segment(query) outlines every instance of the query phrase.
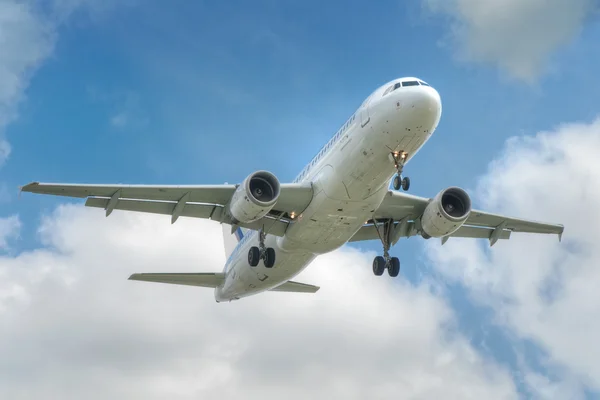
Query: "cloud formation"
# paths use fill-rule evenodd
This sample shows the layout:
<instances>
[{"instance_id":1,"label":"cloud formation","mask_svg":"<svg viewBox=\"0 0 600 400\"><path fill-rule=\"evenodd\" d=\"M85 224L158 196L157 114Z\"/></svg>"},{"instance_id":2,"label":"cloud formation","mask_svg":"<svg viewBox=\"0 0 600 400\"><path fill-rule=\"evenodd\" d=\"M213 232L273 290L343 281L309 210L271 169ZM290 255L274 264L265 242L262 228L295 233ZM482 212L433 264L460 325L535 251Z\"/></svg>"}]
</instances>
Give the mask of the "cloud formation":
<instances>
[{"instance_id":1,"label":"cloud formation","mask_svg":"<svg viewBox=\"0 0 600 400\"><path fill-rule=\"evenodd\" d=\"M456 47L460 60L489 63L507 72L512 76L530 82L534 80L544 71L547 61L556 50L565 45L578 35L587 19L596 7L594 0L423 0L425 7L430 11L448 16L451 22L450 39Z\"/></svg>"},{"instance_id":2,"label":"cloud formation","mask_svg":"<svg viewBox=\"0 0 600 400\"><path fill-rule=\"evenodd\" d=\"M5 218L0 218L0 251L8 249L8 241L10 238L14 238L18 236L21 227L21 223L19 218L15 215Z\"/></svg>"},{"instance_id":3,"label":"cloud formation","mask_svg":"<svg viewBox=\"0 0 600 400\"><path fill-rule=\"evenodd\" d=\"M404 280L373 276L370 267L371 255L348 248L321 257L296 279L323 286L316 295L268 293L231 303L216 304L209 289L126 281L127 276L134 272L182 271L219 271L224 261L219 224L207 221L182 219L172 226L162 217L116 212L107 219L99 211L66 204L44 219L39 231L44 247L12 257L0 257L0 354L0 398L37 399L43 397L78 399L126 398L130 399L255 398L265 399L286 398L396 398L400 392L406 398L515 399L515 388L508 371L478 353L456 329L453 310L425 284L414 288Z\"/></svg>"},{"instance_id":4,"label":"cloud formation","mask_svg":"<svg viewBox=\"0 0 600 400\"><path fill-rule=\"evenodd\" d=\"M54 27L38 14L28 2L12 0L0 0L0 34L2 38L0 64L0 167L5 162L11 151L10 144L5 140L4 129L16 117L18 105L23 98L25 90L33 73L41 63L52 51L55 39Z\"/></svg>"},{"instance_id":5,"label":"cloud formation","mask_svg":"<svg viewBox=\"0 0 600 400\"><path fill-rule=\"evenodd\" d=\"M484 208L511 215L565 224L563 243L559 244L555 238L514 233L510 241L498 243L491 251L481 244L466 240L451 240L442 247L435 243L428 245L428 254L436 268L446 277L465 285L476 302L494 309L497 323L523 339L530 340L540 346L548 357L542 362L572 386L600 391L600 349L597 345L597 339L600 335L600 304L597 293L600 280L600 247L597 242L600 222L600 161L597 155L600 151L600 118L589 124L579 123L561 125L554 132L542 132L532 137L520 137L509 140L502 156L491 165L487 175L481 180L474 197Z\"/></svg>"},{"instance_id":6,"label":"cloud formation","mask_svg":"<svg viewBox=\"0 0 600 400\"><path fill-rule=\"evenodd\" d=\"M76 11L85 9L90 17L97 18L103 15L114 7L116 3L112 1L80 0L53 0L43 3L33 1L7 0L0 0L0 134L0 168L6 162L11 152L11 147L6 138L5 130L8 125L18 117L18 105L23 101L32 76L52 53L58 36L58 30ZM129 4L135 0L119 2Z\"/></svg>"}]
</instances>

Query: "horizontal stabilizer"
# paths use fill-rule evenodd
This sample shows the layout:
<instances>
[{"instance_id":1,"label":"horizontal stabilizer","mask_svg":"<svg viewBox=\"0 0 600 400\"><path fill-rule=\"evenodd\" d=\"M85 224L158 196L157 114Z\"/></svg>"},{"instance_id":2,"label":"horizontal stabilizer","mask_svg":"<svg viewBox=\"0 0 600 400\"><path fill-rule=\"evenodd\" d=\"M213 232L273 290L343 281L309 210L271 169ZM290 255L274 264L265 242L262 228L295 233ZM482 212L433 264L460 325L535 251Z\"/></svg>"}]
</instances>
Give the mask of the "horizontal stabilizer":
<instances>
[{"instance_id":1,"label":"horizontal stabilizer","mask_svg":"<svg viewBox=\"0 0 600 400\"><path fill-rule=\"evenodd\" d=\"M314 293L318 291L320 287L302 283L292 281L288 281L275 288L269 290L273 291L288 292L307 293Z\"/></svg>"},{"instance_id":2,"label":"horizontal stabilizer","mask_svg":"<svg viewBox=\"0 0 600 400\"><path fill-rule=\"evenodd\" d=\"M130 276L129 280L145 281L150 282L164 283L203 287L214 288L222 284L224 280L224 273L138 273Z\"/></svg>"}]
</instances>

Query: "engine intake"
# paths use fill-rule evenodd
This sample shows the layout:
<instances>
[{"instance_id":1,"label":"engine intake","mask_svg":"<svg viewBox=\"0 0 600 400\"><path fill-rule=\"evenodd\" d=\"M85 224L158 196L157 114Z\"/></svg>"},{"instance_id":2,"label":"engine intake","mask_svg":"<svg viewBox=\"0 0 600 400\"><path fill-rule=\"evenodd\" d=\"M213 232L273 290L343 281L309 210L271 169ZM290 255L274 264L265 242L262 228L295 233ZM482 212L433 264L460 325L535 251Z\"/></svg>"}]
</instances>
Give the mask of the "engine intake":
<instances>
[{"instance_id":1,"label":"engine intake","mask_svg":"<svg viewBox=\"0 0 600 400\"><path fill-rule=\"evenodd\" d=\"M231 199L229 207L229 211L234 223L250 223L258 220L264 217L274 206L278 199L280 192L280 184L276 176L267 171L258 171L249 175L236 189Z\"/></svg>"},{"instance_id":2,"label":"engine intake","mask_svg":"<svg viewBox=\"0 0 600 400\"><path fill-rule=\"evenodd\" d=\"M450 187L439 192L426 208L421 218L421 226L422 230L421 235L425 238L446 236L456 231L462 226L469 216L471 211L471 201L469 196L463 189L456 187Z\"/></svg>"}]
</instances>

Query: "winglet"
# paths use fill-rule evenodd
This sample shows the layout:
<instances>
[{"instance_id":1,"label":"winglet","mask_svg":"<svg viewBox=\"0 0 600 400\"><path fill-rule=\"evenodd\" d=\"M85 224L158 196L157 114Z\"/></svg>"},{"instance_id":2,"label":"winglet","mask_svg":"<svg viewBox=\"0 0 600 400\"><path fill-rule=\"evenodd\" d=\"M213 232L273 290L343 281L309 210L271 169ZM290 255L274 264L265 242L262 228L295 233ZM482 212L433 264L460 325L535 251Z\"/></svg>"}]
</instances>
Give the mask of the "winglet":
<instances>
[{"instance_id":1,"label":"winglet","mask_svg":"<svg viewBox=\"0 0 600 400\"><path fill-rule=\"evenodd\" d=\"M22 191L29 192L33 192L31 189L36 186L39 186L39 182L35 181L22 186L19 186L19 193L24 192Z\"/></svg>"},{"instance_id":2,"label":"winglet","mask_svg":"<svg viewBox=\"0 0 600 400\"><path fill-rule=\"evenodd\" d=\"M560 243L562 241L562 237L564 230L564 225L561 230L558 234L558 239Z\"/></svg>"}]
</instances>

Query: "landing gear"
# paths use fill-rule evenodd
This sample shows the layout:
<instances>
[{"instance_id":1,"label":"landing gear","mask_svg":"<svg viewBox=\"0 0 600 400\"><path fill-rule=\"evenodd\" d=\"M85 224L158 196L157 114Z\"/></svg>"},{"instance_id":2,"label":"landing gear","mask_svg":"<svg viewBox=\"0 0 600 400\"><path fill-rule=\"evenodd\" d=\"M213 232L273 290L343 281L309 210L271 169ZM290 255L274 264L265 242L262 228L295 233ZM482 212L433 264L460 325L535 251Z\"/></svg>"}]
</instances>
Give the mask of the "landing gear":
<instances>
[{"instance_id":1,"label":"landing gear","mask_svg":"<svg viewBox=\"0 0 600 400\"><path fill-rule=\"evenodd\" d=\"M400 271L400 260L396 257L391 257L389 254L389 250L391 245L390 240L394 225L394 220L386 220L383 224L383 232L381 232L376 220L374 221L376 230L383 245L384 255L375 257L373 264L373 273L377 276L381 276L386 269L388 269L388 274L392 277L397 277Z\"/></svg>"},{"instance_id":2,"label":"landing gear","mask_svg":"<svg viewBox=\"0 0 600 400\"><path fill-rule=\"evenodd\" d=\"M410 186L410 178L408 177L401 177L401 175L395 175L393 181L393 186L395 190L399 190L401 187L404 191L408 191Z\"/></svg>"},{"instance_id":3,"label":"landing gear","mask_svg":"<svg viewBox=\"0 0 600 400\"><path fill-rule=\"evenodd\" d=\"M266 247L264 242L266 237L266 235L262 229L259 232L259 246L254 246L249 249L248 256L248 262L251 267L256 267L261 259L262 259L266 268L272 268L275 263L276 254L274 249L269 247L269 248Z\"/></svg>"},{"instance_id":4,"label":"landing gear","mask_svg":"<svg viewBox=\"0 0 600 400\"><path fill-rule=\"evenodd\" d=\"M272 248L267 248L265 253L264 260L264 264L266 268L271 268L274 266L275 260L275 250Z\"/></svg>"},{"instance_id":5,"label":"landing gear","mask_svg":"<svg viewBox=\"0 0 600 400\"><path fill-rule=\"evenodd\" d=\"M397 277L400 271L400 262L398 258L396 257L392 257L391 260L390 264L388 267L388 273L390 277Z\"/></svg>"},{"instance_id":6,"label":"landing gear","mask_svg":"<svg viewBox=\"0 0 600 400\"><path fill-rule=\"evenodd\" d=\"M400 153L396 152L392 152L391 155L394 161L394 165L397 171L397 175L394 178L393 182L393 186L395 190L399 190L401 187L404 191L408 191L410 187L410 179L407 177L402 177L402 174L405 161L406 161L407 153L403 152Z\"/></svg>"},{"instance_id":7,"label":"landing gear","mask_svg":"<svg viewBox=\"0 0 600 400\"><path fill-rule=\"evenodd\" d=\"M386 267L386 263L384 257L380 256L376 256L373 262L373 273L377 276L381 276L383 273Z\"/></svg>"},{"instance_id":8,"label":"landing gear","mask_svg":"<svg viewBox=\"0 0 600 400\"><path fill-rule=\"evenodd\" d=\"M248 256L248 260L249 264L253 267L257 266L260 259L260 252L258 247L254 246L249 249Z\"/></svg>"}]
</instances>

